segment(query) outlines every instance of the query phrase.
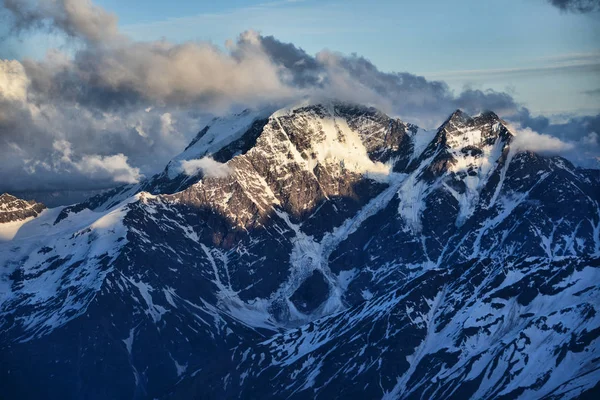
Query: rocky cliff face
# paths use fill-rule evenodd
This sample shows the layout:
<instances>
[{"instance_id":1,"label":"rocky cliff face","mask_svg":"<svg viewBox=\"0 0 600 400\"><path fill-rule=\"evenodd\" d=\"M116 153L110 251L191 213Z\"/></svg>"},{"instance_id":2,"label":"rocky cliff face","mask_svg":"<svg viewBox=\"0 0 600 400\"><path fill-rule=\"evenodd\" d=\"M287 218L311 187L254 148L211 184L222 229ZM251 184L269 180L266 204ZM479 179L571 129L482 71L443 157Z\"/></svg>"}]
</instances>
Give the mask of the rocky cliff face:
<instances>
[{"instance_id":1,"label":"rocky cliff face","mask_svg":"<svg viewBox=\"0 0 600 400\"><path fill-rule=\"evenodd\" d=\"M559 157L550 158L512 148L513 132L491 111L472 118L457 110L438 130L428 132L364 106L334 103L308 104L277 110L248 111L211 122L163 172L141 184L121 187L71 207L50 209L22 227L16 239L0 245L0 350L3 358L0 372L3 392L29 398L48 393L61 398L330 398L360 396L371 398L573 398L597 391L600 324L600 242L599 171L581 170ZM33 376L41 386L28 385Z\"/></svg>"},{"instance_id":2,"label":"rocky cliff face","mask_svg":"<svg viewBox=\"0 0 600 400\"><path fill-rule=\"evenodd\" d=\"M40 212L46 208L43 204L35 202L34 200L27 201L19 199L9 194L5 193L0 196L0 224L4 223L17 222L38 216Z\"/></svg>"}]
</instances>

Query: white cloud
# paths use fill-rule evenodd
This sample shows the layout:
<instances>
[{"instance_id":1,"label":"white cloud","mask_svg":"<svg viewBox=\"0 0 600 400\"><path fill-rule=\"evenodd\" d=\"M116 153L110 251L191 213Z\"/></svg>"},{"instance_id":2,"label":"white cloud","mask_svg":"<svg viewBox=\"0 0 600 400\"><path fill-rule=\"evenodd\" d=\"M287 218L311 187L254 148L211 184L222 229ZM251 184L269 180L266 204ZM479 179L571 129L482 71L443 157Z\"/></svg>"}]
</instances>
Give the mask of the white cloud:
<instances>
[{"instance_id":1,"label":"white cloud","mask_svg":"<svg viewBox=\"0 0 600 400\"><path fill-rule=\"evenodd\" d=\"M593 146L598 146L600 142L599 139L600 139L598 133L594 132L590 132L590 133L582 138L582 142L584 145Z\"/></svg>"},{"instance_id":2,"label":"white cloud","mask_svg":"<svg viewBox=\"0 0 600 400\"><path fill-rule=\"evenodd\" d=\"M68 163L68 164L72 163L71 157L72 155L72 147L71 143L65 140L55 140L53 143L53 148L60 156L60 161L64 163Z\"/></svg>"},{"instance_id":3,"label":"white cloud","mask_svg":"<svg viewBox=\"0 0 600 400\"><path fill-rule=\"evenodd\" d=\"M572 143L566 142L552 136L538 133L528 128L520 129L515 131L515 138L512 145L515 149L522 151L526 150L545 155L558 155L567 151L571 150L576 146Z\"/></svg>"},{"instance_id":4,"label":"white cloud","mask_svg":"<svg viewBox=\"0 0 600 400\"><path fill-rule=\"evenodd\" d=\"M169 113L165 113L160 116L161 127L161 131L162 135L167 136L173 132L173 130L174 132L172 115Z\"/></svg>"},{"instance_id":5,"label":"white cloud","mask_svg":"<svg viewBox=\"0 0 600 400\"><path fill-rule=\"evenodd\" d=\"M109 176L115 183L137 183L142 177L138 168L131 167L128 163L128 157L121 153L110 156L88 155L84 155L80 161L75 164L79 171L91 177L98 176Z\"/></svg>"},{"instance_id":6,"label":"white cloud","mask_svg":"<svg viewBox=\"0 0 600 400\"><path fill-rule=\"evenodd\" d=\"M205 177L223 178L231 174L232 170L228 165L216 161L210 157L204 157L203 159L181 161L181 167L184 173L189 176L194 176L201 170Z\"/></svg>"},{"instance_id":7,"label":"white cloud","mask_svg":"<svg viewBox=\"0 0 600 400\"><path fill-rule=\"evenodd\" d=\"M29 79L28 79L23 65L19 62L15 60L0 60L0 98L3 98L7 100L25 102L27 98L27 89L29 85Z\"/></svg>"},{"instance_id":8,"label":"white cloud","mask_svg":"<svg viewBox=\"0 0 600 400\"><path fill-rule=\"evenodd\" d=\"M121 153L108 156L103 156L94 154L90 155L83 155L80 159L76 161L72 159L73 153L71 143L65 140L56 140L53 144L53 148L56 152L58 158L54 164L54 169L59 170L62 168L68 169L73 168L80 173L92 179L109 179L116 183L137 183L142 177L139 168L134 168L128 164L128 157Z\"/></svg>"},{"instance_id":9,"label":"white cloud","mask_svg":"<svg viewBox=\"0 0 600 400\"><path fill-rule=\"evenodd\" d=\"M118 30L118 19L116 15L108 12L102 8L93 4L91 0L35 0L31 1L17 0L3 0L3 7L13 13L15 29L26 29L37 28L43 25L62 32L70 36L93 42L123 39Z\"/></svg>"}]
</instances>

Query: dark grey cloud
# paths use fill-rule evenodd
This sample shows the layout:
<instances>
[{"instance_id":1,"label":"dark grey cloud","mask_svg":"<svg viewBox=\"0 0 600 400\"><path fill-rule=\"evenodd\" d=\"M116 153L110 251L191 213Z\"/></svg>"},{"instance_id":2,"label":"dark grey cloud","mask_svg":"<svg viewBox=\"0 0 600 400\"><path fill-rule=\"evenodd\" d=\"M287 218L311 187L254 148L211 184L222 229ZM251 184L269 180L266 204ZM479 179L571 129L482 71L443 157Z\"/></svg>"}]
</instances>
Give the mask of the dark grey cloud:
<instances>
[{"instance_id":1,"label":"dark grey cloud","mask_svg":"<svg viewBox=\"0 0 600 400\"><path fill-rule=\"evenodd\" d=\"M179 106L193 106L219 111L227 109L230 104L237 102L248 104L283 99L295 94L295 88L287 85L280 77L281 69L274 64L256 44L244 39L234 46L235 57L207 43L186 43L178 45L162 41L156 42L121 42L117 44L89 45L77 52L72 59L47 60L42 63L30 60L23 63L31 83L32 90L43 96L63 99L67 101L102 108L114 108L135 104L161 104Z\"/></svg>"},{"instance_id":2,"label":"dark grey cloud","mask_svg":"<svg viewBox=\"0 0 600 400\"><path fill-rule=\"evenodd\" d=\"M585 140L590 134L595 133L600 134L600 114L593 116L579 116L570 118L564 122L552 124L549 124L547 128L540 130L544 133L569 141L578 141ZM600 152L596 155L600 156Z\"/></svg>"},{"instance_id":3,"label":"dark grey cloud","mask_svg":"<svg viewBox=\"0 0 600 400\"><path fill-rule=\"evenodd\" d=\"M312 85L313 92L328 94L333 97L360 102L370 102L393 114L398 115L426 127L433 127L445 119L454 109L461 108L471 113L475 113L490 109L496 110L499 114L510 115L517 113L521 108L509 94L490 90L467 89L456 95L444 81L432 81L420 76L406 72L385 72L380 70L369 60L356 54L346 55L325 50L312 57L299 48L290 43L283 43L272 37L260 37L263 49L272 61L284 67L286 72L291 73L293 82L301 82L302 89Z\"/></svg>"},{"instance_id":4,"label":"dark grey cloud","mask_svg":"<svg viewBox=\"0 0 600 400\"><path fill-rule=\"evenodd\" d=\"M95 28L97 21L106 21L110 28L117 18L86 1L67 0L25 1L26 6L14 0L4 0L11 6L7 8L21 30L50 22L70 36L83 39L87 42L72 58L56 55L43 62L27 60L23 62L29 82L29 100L42 103L49 98L94 109L111 111L135 106L144 107L155 105L201 108L208 111L223 112L235 104L252 105L268 102L280 102L303 96L327 96L376 104L390 112L412 118L423 125L431 126L459 107L471 112L493 109L503 112L514 112L519 108L508 94L491 91L469 90L455 95L443 81L433 81L405 72L382 72L369 60L355 54L349 56L325 50L313 57L293 44L282 42L271 36L262 36L254 32L245 32L224 52L207 43L191 42L177 45L166 42L135 42L123 37L114 27L104 39ZM39 8L32 7L36 3L46 5ZM91 20L89 24L83 24L86 17Z\"/></svg>"},{"instance_id":5,"label":"dark grey cloud","mask_svg":"<svg viewBox=\"0 0 600 400\"><path fill-rule=\"evenodd\" d=\"M533 116L528 108L522 107L518 112L511 116L513 120L519 123L524 127L526 127L538 132L544 132L550 125L550 119L545 116Z\"/></svg>"},{"instance_id":6,"label":"dark grey cloud","mask_svg":"<svg viewBox=\"0 0 600 400\"><path fill-rule=\"evenodd\" d=\"M587 13L591 12L600 11L600 0L548 0L549 3L563 11L573 12L580 13Z\"/></svg>"},{"instance_id":7,"label":"dark grey cloud","mask_svg":"<svg viewBox=\"0 0 600 400\"><path fill-rule=\"evenodd\" d=\"M155 172L167 163L170 158L184 147L205 118L185 110L170 108L155 108L147 112L143 109L125 109L118 112L107 112L58 102L38 104L0 101L0 172L3 176L0 191L29 190L87 190L111 187L121 183L130 183Z\"/></svg>"},{"instance_id":8,"label":"dark grey cloud","mask_svg":"<svg viewBox=\"0 0 600 400\"><path fill-rule=\"evenodd\" d=\"M552 122L551 119L545 116L540 116L532 117L528 109L522 109L517 115L513 116L513 120L518 121L522 126L530 128L538 132L548 134L556 137L562 140L569 141L580 141L585 139L585 137L592 133L600 133L600 114L593 116L574 116L566 118L562 118L564 122Z\"/></svg>"},{"instance_id":9,"label":"dark grey cloud","mask_svg":"<svg viewBox=\"0 0 600 400\"><path fill-rule=\"evenodd\" d=\"M562 153L561 155L576 163L577 165L588 168L600 168L600 114L593 116L575 116L564 118L558 122L554 122L549 118L545 116L532 116L530 112L526 108L522 108L517 114L512 116L511 119L522 127L559 139L563 142L570 145L569 150Z\"/></svg>"},{"instance_id":10,"label":"dark grey cloud","mask_svg":"<svg viewBox=\"0 0 600 400\"><path fill-rule=\"evenodd\" d=\"M290 43L284 43L271 36L260 36L260 42L262 47L273 62L284 67L284 70L291 75L293 84L299 87L311 87L316 86L318 87L323 85L323 77L324 70L318 61L313 57L308 54L302 49Z\"/></svg>"},{"instance_id":11,"label":"dark grey cloud","mask_svg":"<svg viewBox=\"0 0 600 400\"><path fill-rule=\"evenodd\" d=\"M118 18L114 15L95 5L89 0L2 0L2 6L5 11L4 17L9 19L14 32L18 32L36 29L46 29L63 33L71 37L93 42L105 42L109 40L117 40L121 38L117 28Z\"/></svg>"},{"instance_id":12,"label":"dark grey cloud","mask_svg":"<svg viewBox=\"0 0 600 400\"><path fill-rule=\"evenodd\" d=\"M591 96L600 96L600 88L598 88L596 89L583 91L584 94Z\"/></svg>"},{"instance_id":13,"label":"dark grey cloud","mask_svg":"<svg viewBox=\"0 0 600 400\"><path fill-rule=\"evenodd\" d=\"M466 89L455 94L444 81L432 81L407 72L383 72L367 59L356 54L346 55L327 50L311 55L295 45L250 31L243 33L224 50L205 42L170 43L165 41L136 42L119 33L116 17L86 0L3 0L3 13L11 31L17 33L42 29L61 33L75 42L73 55L52 50L44 60L0 60L0 173L3 177L0 191L47 190L95 190L137 180L160 171L171 157L178 153L213 114L226 113L243 107L276 104L284 105L301 98L333 98L370 104L424 127L434 128L458 107L473 114L490 108L502 116L532 129L593 147L597 140L597 120L575 119L561 125L552 124L547 117L535 117L508 94L491 90Z\"/></svg>"}]
</instances>

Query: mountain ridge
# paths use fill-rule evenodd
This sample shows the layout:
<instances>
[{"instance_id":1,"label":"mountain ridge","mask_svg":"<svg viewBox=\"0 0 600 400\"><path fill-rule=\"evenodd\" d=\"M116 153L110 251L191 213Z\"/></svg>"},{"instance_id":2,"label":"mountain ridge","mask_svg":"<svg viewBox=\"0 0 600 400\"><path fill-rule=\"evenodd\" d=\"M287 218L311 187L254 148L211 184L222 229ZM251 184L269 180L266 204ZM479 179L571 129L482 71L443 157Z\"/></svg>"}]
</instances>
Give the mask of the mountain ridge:
<instances>
[{"instance_id":1,"label":"mountain ridge","mask_svg":"<svg viewBox=\"0 0 600 400\"><path fill-rule=\"evenodd\" d=\"M511 148L513 133L493 112L473 117L455 112L436 131L425 131L366 106L333 102L257 111L213 121L161 173L139 184L120 187L73 206L46 210L20 228L14 240L0 247L3 271L0 277L0 342L7 366L1 370L4 392L25 396L36 393L24 383L35 373L53 394L75 398L97 391L99 398L218 397L329 398L363 391L371 397L400 398L425 396L447 398L550 395L571 382L580 382L562 396L569 398L593 389L594 369L600 323L596 314L600 290L600 234L599 179L558 157L545 157ZM509 355L499 343L515 346L517 365L500 361ZM190 174L181 165L210 157ZM557 314L570 317L571 325L558 325ZM22 364L29 356L38 361L35 366ZM541 353L542 367L529 361ZM208 174L206 168L219 168L219 174ZM280 388L269 392L273 380ZM68 340L76 335L84 342Z\"/></svg>"},{"instance_id":2,"label":"mountain ridge","mask_svg":"<svg viewBox=\"0 0 600 400\"><path fill-rule=\"evenodd\" d=\"M28 218L35 217L44 209L46 208L44 204L36 202L35 200L30 200L28 201L20 199L7 193L0 194L0 223L18 222Z\"/></svg>"}]
</instances>

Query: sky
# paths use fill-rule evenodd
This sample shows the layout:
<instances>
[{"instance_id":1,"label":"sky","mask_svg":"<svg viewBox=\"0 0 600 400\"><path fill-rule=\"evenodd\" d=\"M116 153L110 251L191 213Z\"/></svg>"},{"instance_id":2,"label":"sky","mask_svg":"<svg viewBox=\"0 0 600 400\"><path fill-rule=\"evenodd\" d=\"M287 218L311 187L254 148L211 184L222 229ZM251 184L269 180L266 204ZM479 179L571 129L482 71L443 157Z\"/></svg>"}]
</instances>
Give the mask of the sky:
<instances>
[{"instance_id":1,"label":"sky","mask_svg":"<svg viewBox=\"0 0 600 400\"><path fill-rule=\"evenodd\" d=\"M473 113L490 108L519 127L555 137L565 143L563 155L579 165L596 168L600 125L600 0L584 0L424 1L237 0L220 2L133 0L0 0L0 17L5 22L0 29L0 149L0 173L13 177L0 182L0 190L87 190L134 182L159 171L213 117L243 108L290 101L299 97L326 95L376 105L388 113L427 128L434 128L456 107Z\"/></svg>"},{"instance_id":2,"label":"sky","mask_svg":"<svg viewBox=\"0 0 600 400\"><path fill-rule=\"evenodd\" d=\"M117 14L122 31L139 40L157 40L162 38L179 43L191 40L202 40L221 46L248 28L296 45L313 55L326 48L347 54L356 53L369 59L383 71L407 71L434 80L444 80L456 91L466 86L508 91L535 114L590 114L600 109L600 96L592 94L594 89L600 89L600 14L566 12L557 7L549 7L547 0L507 0L500 2L465 0L458 2L439 0L417 1L343 1L332 0L261 1L243 0L208 2L185 0L176 2L128 0L99 0L95 3ZM53 41L46 36L28 41L27 46L15 46L18 56L42 56Z\"/></svg>"}]
</instances>

